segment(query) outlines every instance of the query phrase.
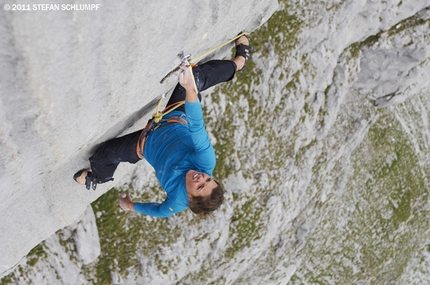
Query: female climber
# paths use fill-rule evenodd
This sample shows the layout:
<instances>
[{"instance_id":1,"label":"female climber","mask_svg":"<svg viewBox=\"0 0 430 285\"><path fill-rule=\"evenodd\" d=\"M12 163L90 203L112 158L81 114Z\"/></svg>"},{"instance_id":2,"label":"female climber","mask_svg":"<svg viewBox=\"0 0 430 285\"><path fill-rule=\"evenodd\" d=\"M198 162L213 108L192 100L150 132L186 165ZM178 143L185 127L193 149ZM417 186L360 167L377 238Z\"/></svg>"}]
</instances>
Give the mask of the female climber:
<instances>
[{"instance_id":1,"label":"female climber","mask_svg":"<svg viewBox=\"0 0 430 285\"><path fill-rule=\"evenodd\" d=\"M118 201L122 209L136 212L157 217L167 217L184 210L188 207L196 214L204 216L209 215L221 206L224 198L224 191L220 184L211 177L216 163L215 154L204 125L200 92L220 83L229 81L233 78L236 71L243 71L252 49L246 36L241 36L236 41L236 54L234 60L212 60L192 68L185 65L179 66L182 70L175 88L168 103L166 109L185 101L185 103L163 117L161 121L150 131L145 129L117 138L104 142L95 152L90 159L91 171L85 169L78 172L74 175L75 181L95 190L97 184L113 180L113 175L120 162L136 163L144 157L153 167L161 186L165 190L167 197L163 203L149 203L133 202L129 194L121 194Z\"/></svg>"}]
</instances>

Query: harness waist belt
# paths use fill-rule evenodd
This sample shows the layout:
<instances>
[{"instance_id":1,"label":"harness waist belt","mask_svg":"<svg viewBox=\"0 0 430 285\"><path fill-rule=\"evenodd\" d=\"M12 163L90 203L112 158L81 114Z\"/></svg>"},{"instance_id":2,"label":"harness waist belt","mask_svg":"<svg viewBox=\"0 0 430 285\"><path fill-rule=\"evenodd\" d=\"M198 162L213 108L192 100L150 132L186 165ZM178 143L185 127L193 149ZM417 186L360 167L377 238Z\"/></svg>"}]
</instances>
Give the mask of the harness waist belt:
<instances>
[{"instance_id":1,"label":"harness waist belt","mask_svg":"<svg viewBox=\"0 0 430 285\"><path fill-rule=\"evenodd\" d=\"M142 131L137 142L136 147L136 153L139 158L139 159L143 159L144 155L144 148L146 140L147 137L154 131L158 129L166 126L172 123L188 124L188 123L184 118L183 116L173 116L167 119L164 119L157 123L153 122L153 119L150 119L145 127Z\"/></svg>"}]
</instances>

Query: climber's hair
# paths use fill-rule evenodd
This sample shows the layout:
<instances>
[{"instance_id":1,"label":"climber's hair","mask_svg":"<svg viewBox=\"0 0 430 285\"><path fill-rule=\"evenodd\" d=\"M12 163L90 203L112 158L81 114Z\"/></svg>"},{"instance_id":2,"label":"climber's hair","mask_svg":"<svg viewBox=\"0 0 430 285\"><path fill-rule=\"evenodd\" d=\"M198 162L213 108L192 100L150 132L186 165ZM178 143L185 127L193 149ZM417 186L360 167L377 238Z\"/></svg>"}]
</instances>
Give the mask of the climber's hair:
<instances>
[{"instance_id":1,"label":"climber's hair","mask_svg":"<svg viewBox=\"0 0 430 285\"><path fill-rule=\"evenodd\" d=\"M193 196L189 204L189 207L192 212L200 216L213 216L213 212L220 207L224 200L224 189L222 185L218 181L214 180L217 185L212 191L210 195L206 197L199 197L201 196L195 197Z\"/></svg>"}]
</instances>

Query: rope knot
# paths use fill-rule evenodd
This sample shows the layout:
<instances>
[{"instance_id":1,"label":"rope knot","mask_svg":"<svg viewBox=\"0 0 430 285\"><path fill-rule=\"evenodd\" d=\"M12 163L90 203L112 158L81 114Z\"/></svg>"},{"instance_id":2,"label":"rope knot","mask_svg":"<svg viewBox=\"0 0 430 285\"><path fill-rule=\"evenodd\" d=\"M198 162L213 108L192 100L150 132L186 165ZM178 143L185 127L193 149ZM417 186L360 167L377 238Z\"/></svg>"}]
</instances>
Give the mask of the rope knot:
<instances>
[{"instance_id":1,"label":"rope knot","mask_svg":"<svg viewBox=\"0 0 430 285\"><path fill-rule=\"evenodd\" d=\"M155 123L159 123L162 119L163 115L164 114L158 111L157 112L153 114L152 119L153 117L153 122Z\"/></svg>"}]
</instances>

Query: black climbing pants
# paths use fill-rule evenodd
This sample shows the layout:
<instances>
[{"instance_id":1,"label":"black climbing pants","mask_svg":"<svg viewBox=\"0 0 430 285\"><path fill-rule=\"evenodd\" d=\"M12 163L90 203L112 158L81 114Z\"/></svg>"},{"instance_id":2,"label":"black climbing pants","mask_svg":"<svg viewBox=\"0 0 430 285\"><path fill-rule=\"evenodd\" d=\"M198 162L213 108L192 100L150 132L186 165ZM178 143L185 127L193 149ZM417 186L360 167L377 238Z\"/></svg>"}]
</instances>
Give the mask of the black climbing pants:
<instances>
[{"instance_id":1,"label":"black climbing pants","mask_svg":"<svg viewBox=\"0 0 430 285\"><path fill-rule=\"evenodd\" d=\"M112 180L115 171L120 162L128 162L134 164L140 160L136 152L136 147L142 130L140 130L121 137L112 139L102 143L90 158L91 170L98 183L103 183ZM212 60L193 68L193 72L197 88L200 92L205 90L220 83L229 81L233 78L236 71L236 65L233 61L227 60ZM186 92L184 88L178 83L175 88L166 106L168 106L176 102L185 100ZM176 109L185 113L185 106L183 105ZM201 96L199 92L199 100L201 100Z\"/></svg>"}]
</instances>

